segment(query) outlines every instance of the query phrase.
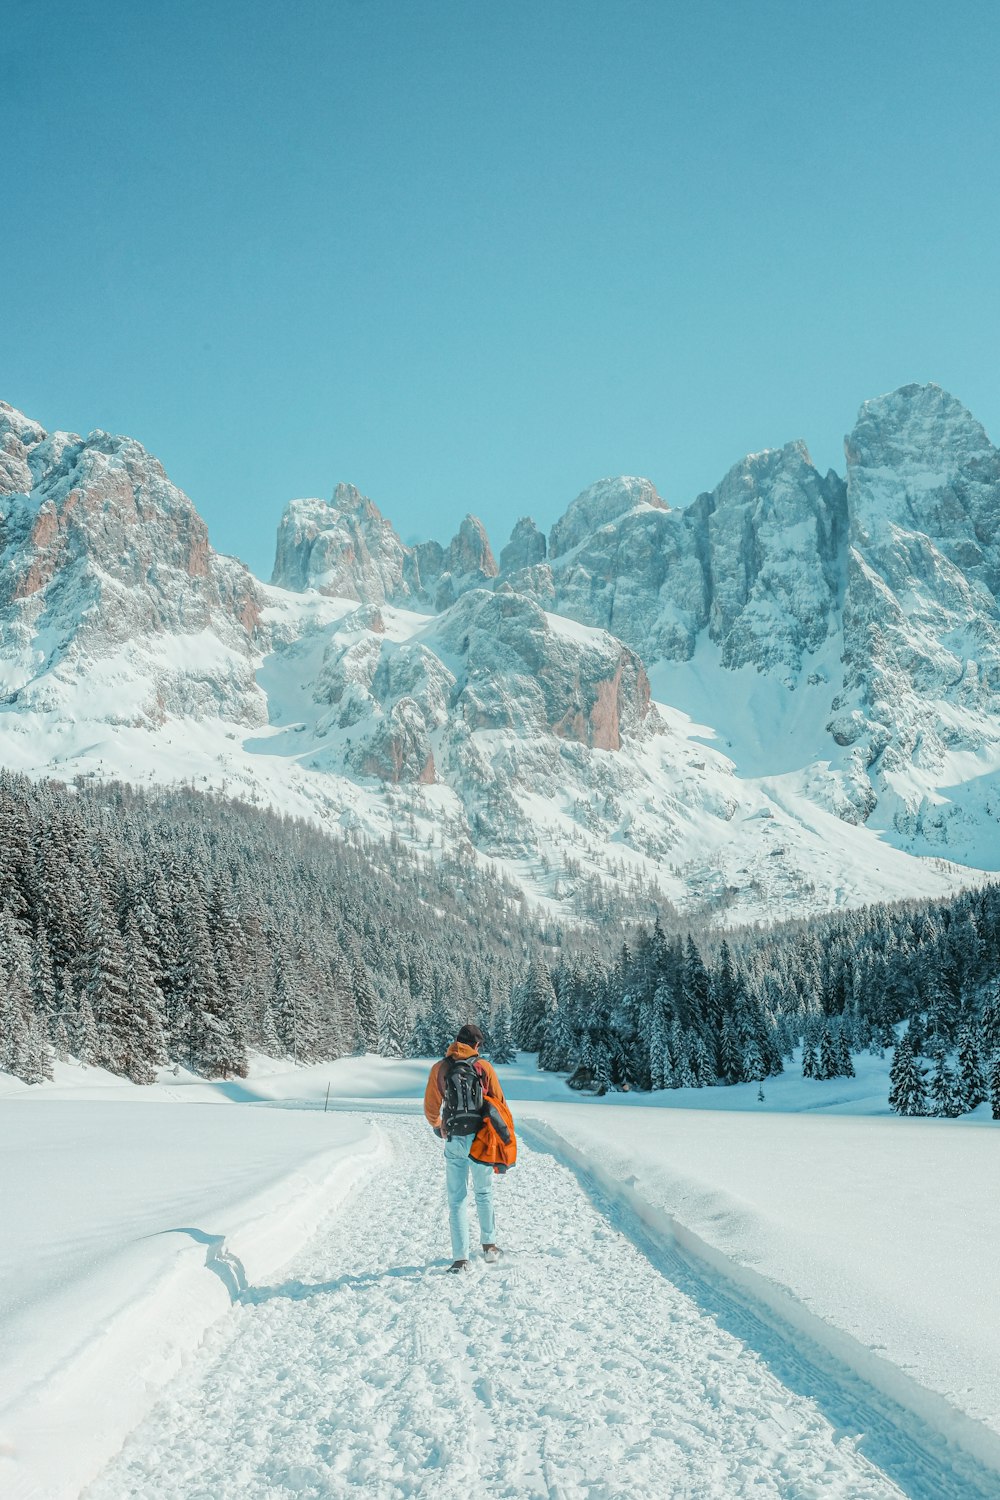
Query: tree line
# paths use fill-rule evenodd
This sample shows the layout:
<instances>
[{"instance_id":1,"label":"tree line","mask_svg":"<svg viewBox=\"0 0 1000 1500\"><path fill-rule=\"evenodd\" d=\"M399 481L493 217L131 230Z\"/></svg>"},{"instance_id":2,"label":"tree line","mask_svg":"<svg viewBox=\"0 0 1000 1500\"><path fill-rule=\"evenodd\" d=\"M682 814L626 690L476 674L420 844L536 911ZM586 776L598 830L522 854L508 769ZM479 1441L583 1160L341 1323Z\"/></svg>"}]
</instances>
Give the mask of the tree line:
<instances>
[{"instance_id":1,"label":"tree line","mask_svg":"<svg viewBox=\"0 0 1000 1500\"><path fill-rule=\"evenodd\" d=\"M765 1080L782 1072L801 1047L801 1073L812 1080L854 1076L853 1055L893 1049L889 1104L898 1113L955 1116L990 1099L995 1119L1000 1115L1000 887L992 884L941 903L873 904L839 916L701 938L667 933L659 922L638 929L610 962L567 955L552 969L536 954L516 995L513 1033L518 1047L538 1052L540 1068L569 1072L571 1085L595 1090L697 1087L756 1082L762 1094Z\"/></svg>"},{"instance_id":2,"label":"tree line","mask_svg":"<svg viewBox=\"0 0 1000 1500\"><path fill-rule=\"evenodd\" d=\"M519 889L458 854L419 858L397 842L330 837L304 821L184 789L146 792L118 783L64 785L0 771L0 1068L32 1083L51 1076L53 1058L75 1057L144 1084L166 1063L180 1063L208 1077L243 1076L251 1051L307 1063L365 1050L396 1056L424 1046L476 1011L497 1018L509 1004L512 986L532 952L557 953L568 936L525 913Z\"/></svg>"},{"instance_id":3,"label":"tree line","mask_svg":"<svg viewBox=\"0 0 1000 1500\"><path fill-rule=\"evenodd\" d=\"M441 1056L463 1020L478 1019L494 1061L509 1061L518 1049L537 1053L540 1068L567 1073L576 1088L649 1090L756 1082L759 1090L800 1052L802 1073L815 1079L851 1076L858 1052L893 1050L889 1103L900 1114L958 1115L988 1099L1000 1119L1000 886L985 886L942 903L874 904L840 915L733 931L684 930L674 911L628 928L615 920L565 928L528 907L521 889L478 866L470 849L419 856L397 839L332 838L307 822L188 789L142 791L120 783L38 781L0 771L0 1068L32 1083L51 1076L53 1058L73 1056L143 1084L170 1062L210 1077L243 1076L251 1052L308 1063L366 1050L388 1055Z\"/></svg>"}]
</instances>

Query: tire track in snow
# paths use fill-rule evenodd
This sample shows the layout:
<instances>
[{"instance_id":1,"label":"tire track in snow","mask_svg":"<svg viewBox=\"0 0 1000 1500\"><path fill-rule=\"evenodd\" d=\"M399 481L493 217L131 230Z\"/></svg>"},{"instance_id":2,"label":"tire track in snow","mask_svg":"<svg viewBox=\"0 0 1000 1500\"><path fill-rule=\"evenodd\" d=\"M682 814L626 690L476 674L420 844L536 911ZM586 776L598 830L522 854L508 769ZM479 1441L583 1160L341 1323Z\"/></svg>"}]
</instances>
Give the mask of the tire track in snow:
<instances>
[{"instance_id":1,"label":"tire track in snow","mask_svg":"<svg viewBox=\"0 0 1000 1500\"><path fill-rule=\"evenodd\" d=\"M393 1155L359 1185L290 1268L288 1280L245 1293L86 1495L92 1500L154 1495L161 1500L275 1500L282 1496L457 1499L484 1492L494 1500L627 1500L659 1495L686 1500L898 1500L902 1492L824 1418L814 1402L786 1390L760 1357L702 1312L591 1199L572 1172L548 1154L526 1149L515 1175L498 1183L498 1237L509 1253L494 1267L479 1262L465 1278L439 1274L449 1260L441 1151L419 1124L385 1117Z\"/></svg>"}]
</instances>

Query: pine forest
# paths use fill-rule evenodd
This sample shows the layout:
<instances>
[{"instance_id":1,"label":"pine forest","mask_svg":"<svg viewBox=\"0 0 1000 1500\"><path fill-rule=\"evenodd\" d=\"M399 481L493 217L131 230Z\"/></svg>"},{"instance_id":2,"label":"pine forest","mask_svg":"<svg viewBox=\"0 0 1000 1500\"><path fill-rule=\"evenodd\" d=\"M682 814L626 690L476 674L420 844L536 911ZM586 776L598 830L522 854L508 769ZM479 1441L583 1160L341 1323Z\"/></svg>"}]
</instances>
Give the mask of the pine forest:
<instances>
[{"instance_id":1,"label":"pine forest","mask_svg":"<svg viewBox=\"0 0 1000 1500\"><path fill-rule=\"evenodd\" d=\"M668 907L652 922L625 924L618 909L582 926L556 925L528 907L518 889L454 854L418 856L396 839L383 843L327 836L307 823L185 789L145 793L118 783L62 785L0 774L0 1067L33 1084L51 1076L53 1058L74 1057L142 1084L173 1063L210 1078L243 1077L252 1052L305 1064L359 1052L439 1056L464 1020L479 1019L494 1061L509 1061L517 1050L537 1053L539 1068L568 1074L569 1087L592 1092L764 1083L790 1065L816 1080L852 1075L857 1053L893 1051L889 1103L900 1114L960 1115L988 1099L1000 1119L1000 886L984 885L943 903L875 904L840 915L742 931L690 930Z\"/></svg>"}]
</instances>

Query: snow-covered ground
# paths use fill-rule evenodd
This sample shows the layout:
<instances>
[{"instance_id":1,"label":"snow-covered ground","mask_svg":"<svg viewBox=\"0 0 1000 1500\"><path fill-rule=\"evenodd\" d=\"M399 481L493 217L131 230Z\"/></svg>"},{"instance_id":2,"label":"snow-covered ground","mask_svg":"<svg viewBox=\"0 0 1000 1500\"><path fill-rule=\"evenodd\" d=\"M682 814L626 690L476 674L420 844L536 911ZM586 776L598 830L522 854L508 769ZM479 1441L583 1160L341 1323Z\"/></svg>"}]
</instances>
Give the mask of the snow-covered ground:
<instances>
[{"instance_id":1,"label":"snow-covered ground","mask_svg":"<svg viewBox=\"0 0 1000 1500\"><path fill-rule=\"evenodd\" d=\"M418 1107L428 1065L363 1058L291 1072L260 1063L246 1084L205 1084L178 1074L144 1091L90 1070L63 1067L55 1084L32 1089L0 1079L0 1164L5 1190L5 1231L0 1247L0 1494L16 1496L94 1496L458 1495L476 1483L494 1496L909 1496L915 1500L1000 1494L1000 1320L994 1277L1000 1210L992 1190L997 1127L980 1112L962 1121L897 1120L886 1114L885 1062L867 1058L856 1081L769 1080L762 1106L754 1086L582 1101L527 1060L501 1071L523 1133L519 1168L497 1184L503 1262L456 1284L435 1274L449 1260L441 1164Z\"/></svg>"}]
</instances>

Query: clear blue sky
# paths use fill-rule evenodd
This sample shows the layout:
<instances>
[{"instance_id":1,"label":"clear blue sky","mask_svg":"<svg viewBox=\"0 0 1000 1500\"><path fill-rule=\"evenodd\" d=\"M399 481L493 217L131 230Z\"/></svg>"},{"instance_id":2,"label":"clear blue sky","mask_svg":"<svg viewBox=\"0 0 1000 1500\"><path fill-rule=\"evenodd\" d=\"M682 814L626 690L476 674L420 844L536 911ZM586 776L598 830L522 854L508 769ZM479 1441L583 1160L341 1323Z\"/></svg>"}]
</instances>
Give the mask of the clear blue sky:
<instances>
[{"instance_id":1,"label":"clear blue sky","mask_svg":"<svg viewBox=\"0 0 1000 1500\"><path fill-rule=\"evenodd\" d=\"M649 475L670 504L685 505L747 451L805 437L818 464L842 467L842 439L863 399L912 380L945 384L1000 438L1000 14L993 0L687 0L291 0L281 5L250 0L6 0L0 56L2 182L0 395L49 426L130 432L156 453L208 520L214 543L269 576L275 528L285 501L351 480L372 496L405 536L450 536L467 509L482 516L498 548L521 513L548 527L586 483L619 472Z\"/></svg>"}]
</instances>

